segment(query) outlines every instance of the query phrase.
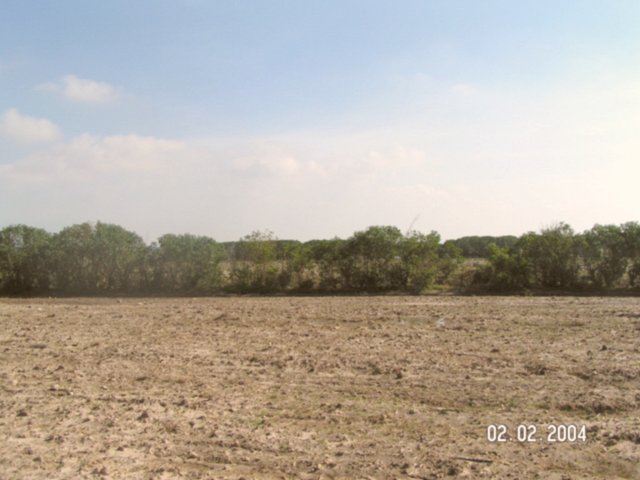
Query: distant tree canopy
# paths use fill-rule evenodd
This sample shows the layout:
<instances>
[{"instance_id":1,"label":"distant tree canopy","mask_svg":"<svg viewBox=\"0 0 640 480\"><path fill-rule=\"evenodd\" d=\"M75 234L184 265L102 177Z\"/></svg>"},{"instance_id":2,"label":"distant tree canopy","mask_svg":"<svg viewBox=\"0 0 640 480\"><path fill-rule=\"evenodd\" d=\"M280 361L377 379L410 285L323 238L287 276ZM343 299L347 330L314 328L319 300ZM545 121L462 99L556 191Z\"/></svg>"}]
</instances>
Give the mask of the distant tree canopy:
<instances>
[{"instance_id":1,"label":"distant tree canopy","mask_svg":"<svg viewBox=\"0 0 640 480\"><path fill-rule=\"evenodd\" d=\"M223 248L212 239L205 236L198 236L187 234L180 235L166 234L159 238L158 242L151 245L148 249L145 263L149 272L147 287L155 291L172 294L206 292L214 291L220 286L221 278L220 264L224 256Z\"/></svg>"},{"instance_id":2,"label":"distant tree canopy","mask_svg":"<svg viewBox=\"0 0 640 480\"><path fill-rule=\"evenodd\" d=\"M139 236L119 226L99 222L94 225L87 223L67 227L57 234L51 237L50 249L51 279L50 287L54 290L83 294L98 292L116 293L139 289L140 285L140 270L142 266L142 259L147 246Z\"/></svg>"},{"instance_id":3,"label":"distant tree canopy","mask_svg":"<svg viewBox=\"0 0 640 480\"><path fill-rule=\"evenodd\" d=\"M4 293L15 294L22 293L31 294L45 292L51 288L50 275L52 270L51 259L51 235L43 230L22 225L8 226L0 231L0 288Z\"/></svg>"},{"instance_id":4,"label":"distant tree canopy","mask_svg":"<svg viewBox=\"0 0 640 480\"><path fill-rule=\"evenodd\" d=\"M640 246L640 225L634 221L619 226L613 225L597 225L581 234L576 234L570 226L563 223L544 229L539 233L530 232L519 237L512 246L501 248L494 244L490 245L489 263L478 274L479 282L493 290L508 291L527 289L538 289L549 290L558 289L571 290L582 289L599 291L624 286L632 288L640 286L639 278Z\"/></svg>"},{"instance_id":5,"label":"distant tree canopy","mask_svg":"<svg viewBox=\"0 0 640 480\"><path fill-rule=\"evenodd\" d=\"M393 226L372 226L345 239L314 240L302 243L294 240L280 240L270 231L255 231L235 242L218 243L207 236L165 234L149 246L136 234L116 225L98 222L73 225L55 234L24 225L12 225L0 230L0 293L12 295L62 294L77 295L130 294L203 295L217 293L296 293L401 292L420 293L439 285L455 285L464 289L507 292L529 289L550 290L601 290L640 287L640 225L634 221L620 225L598 225L578 235L565 223L517 237L468 237L442 242L438 233L402 232ZM464 259L486 259L469 262Z\"/></svg>"},{"instance_id":6,"label":"distant tree canopy","mask_svg":"<svg viewBox=\"0 0 640 480\"><path fill-rule=\"evenodd\" d=\"M460 250L462 255L466 258L489 258L490 254L489 246L492 244L502 248L509 248L513 246L518 239L516 236L499 236L495 237L491 236L466 236L452 241Z\"/></svg>"}]
</instances>

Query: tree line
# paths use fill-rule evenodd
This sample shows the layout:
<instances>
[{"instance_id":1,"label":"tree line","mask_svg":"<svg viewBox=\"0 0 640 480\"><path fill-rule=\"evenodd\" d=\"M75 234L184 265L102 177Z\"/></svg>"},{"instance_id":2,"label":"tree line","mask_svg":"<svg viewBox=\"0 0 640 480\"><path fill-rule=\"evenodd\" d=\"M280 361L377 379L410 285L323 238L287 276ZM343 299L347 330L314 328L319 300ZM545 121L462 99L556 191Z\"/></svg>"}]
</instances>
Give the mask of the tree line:
<instances>
[{"instance_id":1,"label":"tree line","mask_svg":"<svg viewBox=\"0 0 640 480\"><path fill-rule=\"evenodd\" d=\"M8 226L0 231L0 292L4 294L108 294L129 293L154 294L273 293L420 291L442 281L461 261L460 250L451 242L442 243L437 233L424 234L417 232L403 234L395 227L371 227L346 239L317 240L306 242L276 239L273 233L256 231L235 242L219 243L207 236L165 234L149 246L135 233L116 225L99 222L73 225L53 234L41 229L23 225Z\"/></svg>"},{"instance_id":2,"label":"tree line","mask_svg":"<svg viewBox=\"0 0 640 480\"><path fill-rule=\"evenodd\" d=\"M538 233L530 232L520 236L511 246L501 247L494 244L489 245L488 263L473 273L473 284L495 291L551 290L580 290L603 291L619 288L640 288L640 225L636 222L629 222L619 225L596 225L591 229L577 235L565 222L542 230Z\"/></svg>"},{"instance_id":3,"label":"tree line","mask_svg":"<svg viewBox=\"0 0 640 480\"><path fill-rule=\"evenodd\" d=\"M591 289L634 288L640 286L640 226L636 221L619 225L594 226L591 230L577 235L567 224L560 224L537 233L531 232L518 237L467 237L443 242L437 232L424 233L413 231L403 233L393 226L372 226L345 239L314 240L306 242L278 239L270 232L256 231L235 242L220 243L206 236L167 234L147 245L140 236L117 225L99 222L69 226L54 234L27 225L12 225L0 230L0 293L7 295L103 295L130 294L203 295L221 293L316 293L397 292L420 293L433 288L448 287L464 291L516 292L531 289Z\"/></svg>"}]
</instances>

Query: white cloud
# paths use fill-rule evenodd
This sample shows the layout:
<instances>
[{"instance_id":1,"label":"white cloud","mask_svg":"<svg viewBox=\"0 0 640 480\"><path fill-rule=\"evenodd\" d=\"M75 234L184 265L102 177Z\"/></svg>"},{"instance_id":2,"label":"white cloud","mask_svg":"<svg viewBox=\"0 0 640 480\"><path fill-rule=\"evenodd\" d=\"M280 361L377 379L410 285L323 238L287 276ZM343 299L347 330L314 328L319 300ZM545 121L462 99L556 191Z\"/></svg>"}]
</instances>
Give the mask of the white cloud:
<instances>
[{"instance_id":1,"label":"white cloud","mask_svg":"<svg viewBox=\"0 0 640 480\"><path fill-rule=\"evenodd\" d=\"M417 215L421 216L413 227L422 231L438 230L444 238L476 234L519 234L557 220L567 221L579 231L596 223L616 223L636 219L640 192L633 184L640 174L637 159L640 143L635 126L640 123L640 84L610 82L600 85L535 92L442 87L410 115L358 131L338 128L264 136L250 136L222 139L180 140L132 135L110 136L83 135L47 147L11 164L0 165L0 205L11 205L11 217L0 210L0 223L31 223L52 229L89 219L111 221L137 231L149 240L168 232L206 234L220 240L234 240L253 230L268 228L282 238L306 239L345 236L374 224L396 225L404 231Z\"/></svg>"},{"instance_id":2,"label":"white cloud","mask_svg":"<svg viewBox=\"0 0 640 480\"><path fill-rule=\"evenodd\" d=\"M407 169L407 175L416 175L424 159L424 153L390 138L374 140L378 134L365 134L360 137L314 133L274 137L248 137L207 143L130 135L112 136L80 135L0 167L0 204L6 198L12 198L16 220L34 223L33 217L44 218L39 224L45 224L55 217L62 225L89 219L99 219L132 226L147 238L171 231L186 231L211 235L220 240L237 238L257 228L270 228L282 236L301 238L322 236L325 229L331 229L329 234L348 235L352 217L371 219L384 199L375 199L375 192L387 196L386 186L395 179L397 169ZM311 222L298 233L294 219L308 218ZM35 197L46 200L36 207L30 199ZM372 214L360 215L361 208L367 208ZM212 225L220 225L220 231L211 231ZM361 204L364 198L372 201L367 205Z\"/></svg>"},{"instance_id":3,"label":"white cloud","mask_svg":"<svg viewBox=\"0 0 640 480\"><path fill-rule=\"evenodd\" d=\"M279 175L290 175L296 173L299 169L299 164L297 160L292 156L284 156L265 160L259 160L258 165L265 168L274 174Z\"/></svg>"},{"instance_id":4,"label":"white cloud","mask_svg":"<svg viewBox=\"0 0 640 480\"><path fill-rule=\"evenodd\" d=\"M175 174L178 164L188 157L191 161L196 157L183 142L135 135L120 135L101 137L84 133L65 142L35 153L17 162L0 166L0 180L7 179L15 184L64 185L73 189L75 182L94 182L107 181L114 178L125 179L129 177L135 182L139 177Z\"/></svg>"},{"instance_id":5,"label":"white cloud","mask_svg":"<svg viewBox=\"0 0 640 480\"><path fill-rule=\"evenodd\" d=\"M157 172L167 167L171 162L178 161L187 148L185 144L179 141L132 135L120 135L100 137L85 134L75 138L69 143L66 156L97 172Z\"/></svg>"},{"instance_id":6,"label":"white cloud","mask_svg":"<svg viewBox=\"0 0 640 480\"><path fill-rule=\"evenodd\" d=\"M215 148L208 150L212 156L223 159L223 163L227 165L231 172L245 176L258 178L267 177L291 176L300 171L301 165L297 158L299 154L294 146L281 141L276 141L268 139L256 139L250 140L238 141L221 149Z\"/></svg>"},{"instance_id":7,"label":"white cloud","mask_svg":"<svg viewBox=\"0 0 640 480\"><path fill-rule=\"evenodd\" d=\"M24 144L50 142L58 139L61 135L60 129L53 123L46 119L30 117L19 113L16 109L10 109L4 113L0 127L0 132L15 141Z\"/></svg>"},{"instance_id":8,"label":"white cloud","mask_svg":"<svg viewBox=\"0 0 640 480\"><path fill-rule=\"evenodd\" d=\"M470 84L464 83L459 83L451 86L451 92L457 95L464 97L468 97L476 94L478 90L476 86Z\"/></svg>"},{"instance_id":9,"label":"white cloud","mask_svg":"<svg viewBox=\"0 0 640 480\"><path fill-rule=\"evenodd\" d=\"M71 74L63 77L59 82L47 83L35 87L40 90L56 92L61 94L66 98L72 101L81 103L100 104L110 103L119 97L119 92L116 88L107 83L86 79L79 78Z\"/></svg>"}]
</instances>

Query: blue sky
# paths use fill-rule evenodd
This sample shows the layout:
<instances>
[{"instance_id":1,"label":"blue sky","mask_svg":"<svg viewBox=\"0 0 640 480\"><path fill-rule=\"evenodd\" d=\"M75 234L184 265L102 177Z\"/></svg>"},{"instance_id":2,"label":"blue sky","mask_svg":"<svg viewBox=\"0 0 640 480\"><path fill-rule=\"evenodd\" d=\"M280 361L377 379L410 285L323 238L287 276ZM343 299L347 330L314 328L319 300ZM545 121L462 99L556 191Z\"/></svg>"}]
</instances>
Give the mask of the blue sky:
<instances>
[{"instance_id":1,"label":"blue sky","mask_svg":"<svg viewBox=\"0 0 640 480\"><path fill-rule=\"evenodd\" d=\"M446 238L472 234L518 234L564 220L579 230L598 224L637 220L640 137L640 3L633 1L397 1L241 1L39 2L5 0L0 18L0 226L23 222L55 231L71 223L100 220L122 224L150 240L166 232L207 234L219 240L233 240L255 229L271 229L280 237L302 239L344 236L373 224L390 224L405 229L418 214L417 230L437 230Z\"/></svg>"}]
</instances>

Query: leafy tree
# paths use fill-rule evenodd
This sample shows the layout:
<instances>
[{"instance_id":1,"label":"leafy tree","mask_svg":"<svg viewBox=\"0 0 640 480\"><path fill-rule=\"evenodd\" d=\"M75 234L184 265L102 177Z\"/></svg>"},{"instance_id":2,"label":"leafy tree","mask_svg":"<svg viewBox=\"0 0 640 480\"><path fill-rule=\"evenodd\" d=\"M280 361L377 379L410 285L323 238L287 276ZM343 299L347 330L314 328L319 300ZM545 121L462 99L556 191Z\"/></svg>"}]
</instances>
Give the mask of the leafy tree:
<instances>
[{"instance_id":1,"label":"leafy tree","mask_svg":"<svg viewBox=\"0 0 640 480\"><path fill-rule=\"evenodd\" d=\"M313 240L305 243L301 251L301 255L306 266L306 274L303 280L306 287L310 289L315 288L321 291L328 292L341 290L345 288L345 282L341 272L342 251L344 247L345 241L337 238L329 240Z\"/></svg>"},{"instance_id":2,"label":"leafy tree","mask_svg":"<svg viewBox=\"0 0 640 480\"><path fill-rule=\"evenodd\" d=\"M276 262L279 266L279 270L277 278L279 291L284 291L292 289L307 290L310 284L306 271L309 267L309 261L308 257L304 255L303 247L300 242L291 240L276 240Z\"/></svg>"},{"instance_id":3,"label":"leafy tree","mask_svg":"<svg viewBox=\"0 0 640 480\"><path fill-rule=\"evenodd\" d=\"M433 284L438 276L440 267L448 262L441 262L439 257L440 237L435 231L428 234L412 231L407 234L402 240L400 257L402 261L403 271L402 286L415 293L419 293ZM446 249L442 251L443 257L449 253L456 254L458 250L454 250L449 244Z\"/></svg>"},{"instance_id":4,"label":"leafy tree","mask_svg":"<svg viewBox=\"0 0 640 480\"><path fill-rule=\"evenodd\" d=\"M142 239L136 234L116 225L98 222L94 225L87 223L74 225L66 228L53 237L53 259L55 266L55 285L57 290L68 293L118 292L136 290L141 287L140 272L146 247Z\"/></svg>"},{"instance_id":5,"label":"leafy tree","mask_svg":"<svg viewBox=\"0 0 640 480\"><path fill-rule=\"evenodd\" d=\"M211 238L204 236L166 234L159 238L157 246L153 246L154 277L156 288L168 293L211 293L220 287L221 281L221 274L220 265L223 258L223 249Z\"/></svg>"},{"instance_id":6,"label":"leafy tree","mask_svg":"<svg viewBox=\"0 0 640 480\"><path fill-rule=\"evenodd\" d=\"M96 292L98 288L98 278L96 272L96 265L98 260L95 249L94 238L94 227L89 223L83 223L64 228L53 237L53 258L55 265L55 289L61 292L72 293L89 293Z\"/></svg>"},{"instance_id":7,"label":"leafy tree","mask_svg":"<svg viewBox=\"0 0 640 480\"><path fill-rule=\"evenodd\" d=\"M50 287L50 249L51 235L44 230L23 225L15 225L6 227L0 231L0 291L12 294L29 294L46 292Z\"/></svg>"},{"instance_id":8,"label":"leafy tree","mask_svg":"<svg viewBox=\"0 0 640 480\"><path fill-rule=\"evenodd\" d=\"M640 286L640 224L636 222L628 222L620 226L621 234L624 240L625 250L625 255L628 261L628 273L630 286Z\"/></svg>"},{"instance_id":9,"label":"leafy tree","mask_svg":"<svg viewBox=\"0 0 640 480\"><path fill-rule=\"evenodd\" d=\"M527 273L528 267L527 260L520 254L512 249L498 246L494 244L489 244L489 263L480 274L480 281L486 283L491 290L504 292L521 290L530 286L530 284Z\"/></svg>"},{"instance_id":10,"label":"leafy tree","mask_svg":"<svg viewBox=\"0 0 640 480\"><path fill-rule=\"evenodd\" d=\"M142 277L140 272L146 248L144 241L136 234L117 225L98 222L95 227L94 235L96 266L96 274L98 278L98 285L101 290L112 292L140 290Z\"/></svg>"},{"instance_id":11,"label":"leafy tree","mask_svg":"<svg viewBox=\"0 0 640 480\"><path fill-rule=\"evenodd\" d=\"M628 251L624 236L620 227L613 225L595 225L592 229L584 233L582 237L583 243L583 260L593 286L600 288L610 288L621 279L627 268L628 259L627 255Z\"/></svg>"},{"instance_id":12,"label":"leafy tree","mask_svg":"<svg viewBox=\"0 0 640 480\"><path fill-rule=\"evenodd\" d=\"M519 238L513 250L526 261L528 269L530 283L534 286L546 288L572 288L578 285L578 277L580 265L579 258L580 247L574 236L574 232L570 226L564 222L546 229L543 229L540 234L528 233Z\"/></svg>"},{"instance_id":13,"label":"leafy tree","mask_svg":"<svg viewBox=\"0 0 640 480\"><path fill-rule=\"evenodd\" d=\"M278 276L281 270L275 265L276 255L276 241L273 232L267 231L254 231L241 239L234 247L231 275L232 289L243 292L253 292L266 293L276 291L278 284Z\"/></svg>"},{"instance_id":14,"label":"leafy tree","mask_svg":"<svg viewBox=\"0 0 640 480\"><path fill-rule=\"evenodd\" d=\"M490 254L489 245L493 244L499 247L503 247L510 248L514 246L517 241L517 237L509 235L510 236L466 236L452 241L461 251L461 255L467 258L489 258Z\"/></svg>"},{"instance_id":15,"label":"leafy tree","mask_svg":"<svg viewBox=\"0 0 640 480\"><path fill-rule=\"evenodd\" d=\"M406 274L400 261L400 252L403 240L403 236L398 228L389 226L373 226L364 231L357 232L345 242L342 252L341 268L345 281L346 286L351 289L361 291L375 291L401 289L406 283Z\"/></svg>"},{"instance_id":16,"label":"leafy tree","mask_svg":"<svg viewBox=\"0 0 640 480\"><path fill-rule=\"evenodd\" d=\"M438 254L439 258L438 265L438 276L436 280L437 283L445 283L450 279L453 272L457 270L463 261L462 251L451 239L438 246ZM433 232L433 234L438 235L437 233Z\"/></svg>"}]
</instances>

